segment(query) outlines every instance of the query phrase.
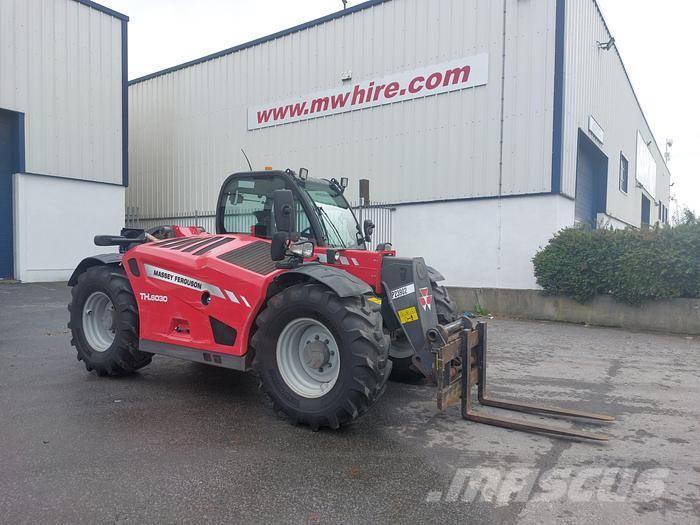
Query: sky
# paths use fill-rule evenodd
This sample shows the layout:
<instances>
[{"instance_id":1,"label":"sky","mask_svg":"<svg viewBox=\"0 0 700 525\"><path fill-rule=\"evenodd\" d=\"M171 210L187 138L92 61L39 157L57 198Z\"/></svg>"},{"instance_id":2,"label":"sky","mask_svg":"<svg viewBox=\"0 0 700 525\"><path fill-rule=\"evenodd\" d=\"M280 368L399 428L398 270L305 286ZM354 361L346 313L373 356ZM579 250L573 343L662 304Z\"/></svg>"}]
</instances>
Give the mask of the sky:
<instances>
[{"instance_id":1,"label":"sky","mask_svg":"<svg viewBox=\"0 0 700 525\"><path fill-rule=\"evenodd\" d=\"M700 83L700 68L695 67L700 46L694 37L700 17L700 2L696 0L598 0L660 149L664 150L667 137L673 139L669 167L672 174L672 197L676 201L671 210L687 206L700 214L700 98L697 94ZM342 9L342 0L103 0L99 2L129 16L129 77L134 78L254 39ZM356 5L360 0L349 0L348 5Z\"/></svg>"}]
</instances>

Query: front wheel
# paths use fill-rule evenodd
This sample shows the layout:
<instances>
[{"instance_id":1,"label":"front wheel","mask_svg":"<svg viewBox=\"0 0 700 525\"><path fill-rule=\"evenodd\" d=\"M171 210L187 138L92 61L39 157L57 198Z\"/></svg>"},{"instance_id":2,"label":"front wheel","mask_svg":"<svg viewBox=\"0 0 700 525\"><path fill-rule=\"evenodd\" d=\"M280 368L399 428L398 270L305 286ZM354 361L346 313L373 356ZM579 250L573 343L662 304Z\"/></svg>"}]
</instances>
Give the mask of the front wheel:
<instances>
[{"instance_id":1,"label":"front wheel","mask_svg":"<svg viewBox=\"0 0 700 525\"><path fill-rule=\"evenodd\" d=\"M388 358L389 338L383 334L381 314L378 307L363 296L342 298L323 285L312 283L293 285L274 296L256 319L256 331L250 342L256 354L254 365L263 388L277 409L294 422L308 425L315 430L324 427L338 428L363 414L376 402L383 392L391 367Z\"/></svg>"}]
</instances>

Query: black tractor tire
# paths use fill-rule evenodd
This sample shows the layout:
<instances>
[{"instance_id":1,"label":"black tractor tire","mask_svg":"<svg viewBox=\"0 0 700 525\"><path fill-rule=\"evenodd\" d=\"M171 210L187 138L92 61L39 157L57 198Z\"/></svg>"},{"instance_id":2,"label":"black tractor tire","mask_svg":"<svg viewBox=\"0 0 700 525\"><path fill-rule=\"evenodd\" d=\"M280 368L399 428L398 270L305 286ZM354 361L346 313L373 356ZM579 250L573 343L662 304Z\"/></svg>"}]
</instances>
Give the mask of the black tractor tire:
<instances>
[{"instance_id":1,"label":"black tractor tire","mask_svg":"<svg viewBox=\"0 0 700 525\"><path fill-rule=\"evenodd\" d=\"M269 299L265 308L256 318L256 330L250 342L255 352L254 368L260 378L260 385L271 401L275 410L288 418L292 423L308 425L315 431L325 427L336 429L364 414L383 394L392 365L388 359L389 337L383 333L381 316L379 307L364 296L340 297L326 286L316 283L306 283L290 286ZM321 322L336 340L340 360L339 372L334 384L327 392L318 397L306 397L292 390L284 380L278 364L278 340L287 326L297 319L310 319Z\"/></svg>"},{"instance_id":2,"label":"black tractor tire","mask_svg":"<svg viewBox=\"0 0 700 525\"><path fill-rule=\"evenodd\" d=\"M99 376L121 376L129 374L149 364L153 355L138 350L139 319L137 304L127 276L122 268L115 266L100 265L91 267L79 276L77 283L71 290L72 297L69 305L70 319L68 326L72 333L71 344L77 349L77 359L84 362L86 369L90 372L94 370ZM100 292L108 297L113 306L112 327L114 338L108 348L101 350L96 349L88 342L83 325L83 313L87 300L96 292Z\"/></svg>"},{"instance_id":3,"label":"black tractor tire","mask_svg":"<svg viewBox=\"0 0 700 525\"><path fill-rule=\"evenodd\" d=\"M435 304L439 324L445 324L454 321L458 318L457 308L445 287L431 281L431 285L433 294L433 304ZM399 381L413 383L422 381L425 377L412 365L412 356L402 357L392 357L390 352L390 358L393 363L391 379ZM400 328L390 344L400 346L403 354L407 353L410 345L403 332Z\"/></svg>"}]
</instances>

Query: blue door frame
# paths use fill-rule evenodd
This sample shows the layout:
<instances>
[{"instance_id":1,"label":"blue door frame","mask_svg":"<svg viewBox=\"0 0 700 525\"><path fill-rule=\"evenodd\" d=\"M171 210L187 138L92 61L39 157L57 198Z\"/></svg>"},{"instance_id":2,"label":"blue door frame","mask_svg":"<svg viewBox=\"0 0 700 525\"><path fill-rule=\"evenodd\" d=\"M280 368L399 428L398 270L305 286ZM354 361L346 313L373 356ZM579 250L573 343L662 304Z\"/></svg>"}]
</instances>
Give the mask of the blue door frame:
<instances>
[{"instance_id":1,"label":"blue door frame","mask_svg":"<svg viewBox=\"0 0 700 525\"><path fill-rule=\"evenodd\" d=\"M12 278L14 273L13 204L13 197L12 178L14 173L25 171L24 144L24 114L16 112L0 109L0 279Z\"/></svg>"}]
</instances>

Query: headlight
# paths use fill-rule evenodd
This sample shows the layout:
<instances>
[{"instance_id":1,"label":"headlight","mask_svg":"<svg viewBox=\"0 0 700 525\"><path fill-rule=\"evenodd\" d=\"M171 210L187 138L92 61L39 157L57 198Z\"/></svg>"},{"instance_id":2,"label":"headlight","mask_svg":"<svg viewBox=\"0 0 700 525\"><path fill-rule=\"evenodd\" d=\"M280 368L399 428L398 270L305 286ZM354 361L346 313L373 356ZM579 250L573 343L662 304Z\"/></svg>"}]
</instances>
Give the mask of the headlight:
<instances>
[{"instance_id":1,"label":"headlight","mask_svg":"<svg viewBox=\"0 0 700 525\"><path fill-rule=\"evenodd\" d=\"M289 251L294 254L306 259L312 257L314 252L314 244L311 242L302 242L298 243L294 243L289 246Z\"/></svg>"}]
</instances>

